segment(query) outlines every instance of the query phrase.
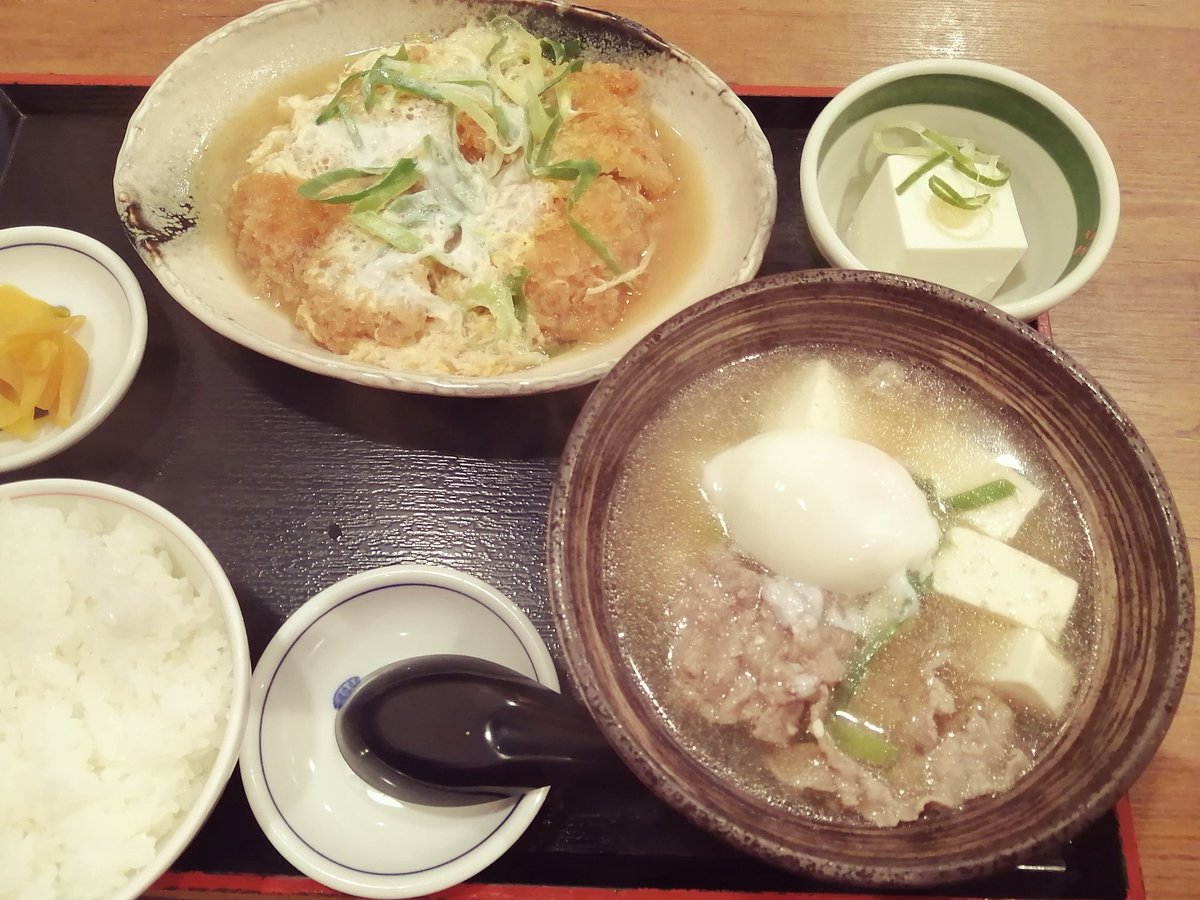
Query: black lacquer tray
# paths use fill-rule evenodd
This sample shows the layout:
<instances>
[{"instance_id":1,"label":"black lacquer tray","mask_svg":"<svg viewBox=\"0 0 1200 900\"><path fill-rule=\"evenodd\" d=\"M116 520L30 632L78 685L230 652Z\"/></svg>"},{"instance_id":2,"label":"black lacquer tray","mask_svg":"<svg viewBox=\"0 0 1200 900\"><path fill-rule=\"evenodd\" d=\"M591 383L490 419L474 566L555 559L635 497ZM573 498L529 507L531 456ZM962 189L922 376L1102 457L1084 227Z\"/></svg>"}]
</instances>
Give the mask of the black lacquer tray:
<instances>
[{"instance_id":1,"label":"black lacquer tray","mask_svg":"<svg viewBox=\"0 0 1200 900\"><path fill-rule=\"evenodd\" d=\"M405 563L452 566L492 582L526 611L557 658L561 657L549 610L544 567L545 511L559 454L588 388L528 398L471 399L418 396L361 387L291 368L247 350L209 330L170 298L132 250L115 213L111 184L116 153L143 88L84 85L0 85L0 227L45 223L84 231L114 248L139 275L149 308L149 340L141 370L120 408L86 440L44 464L0 478L73 477L109 482L147 495L186 521L221 559L241 601L254 661L285 618L312 595L345 576L376 566ZM553 790L536 821L510 851L473 881L481 885L534 885L618 888L634 893L689 890L739 896L776 891L798 896L855 892L790 875L743 856L685 821L627 773L616 771L592 784ZM233 892L320 893L279 855L256 825L236 773L209 821L155 894L193 896ZM939 897L1122 898L1143 896L1126 806L1122 804L1053 856L989 879L933 892ZM761 270L765 274L820 265L802 217L797 174L802 139L825 100L810 97L750 96L747 101L772 142L779 179L779 217Z\"/></svg>"}]
</instances>

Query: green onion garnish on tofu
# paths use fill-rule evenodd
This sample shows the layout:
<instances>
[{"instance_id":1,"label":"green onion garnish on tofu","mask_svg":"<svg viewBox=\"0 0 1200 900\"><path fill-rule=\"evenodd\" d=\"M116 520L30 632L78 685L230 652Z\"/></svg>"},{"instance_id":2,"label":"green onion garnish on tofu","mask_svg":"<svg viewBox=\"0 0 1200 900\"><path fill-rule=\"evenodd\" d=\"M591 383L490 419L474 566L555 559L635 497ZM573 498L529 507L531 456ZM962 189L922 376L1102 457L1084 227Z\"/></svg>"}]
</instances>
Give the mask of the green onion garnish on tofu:
<instances>
[{"instance_id":1,"label":"green onion garnish on tofu","mask_svg":"<svg viewBox=\"0 0 1200 900\"><path fill-rule=\"evenodd\" d=\"M964 210L977 210L986 205L991 199L991 193L981 193L969 196L964 196L940 176L930 175L928 185L933 195L944 202L956 208Z\"/></svg>"},{"instance_id":2,"label":"green onion garnish on tofu","mask_svg":"<svg viewBox=\"0 0 1200 900\"><path fill-rule=\"evenodd\" d=\"M971 180L985 187L998 188L1008 183L1012 172L997 156L980 151L969 139L948 136L918 123L902 123L875 130L872 141L875 148L886 155L903 155L926 158L924 162L895 187L897 195L902 194L928 174L927 184L933 196L955 208L971 211L983 208L990 200L991 194L985 191L967 196L958 191L943 178L930 173L948 159L957 170ZM905 136L907 140L899 144L889 142L884 135L890 132Z\"/></svg>"}]
</instances>

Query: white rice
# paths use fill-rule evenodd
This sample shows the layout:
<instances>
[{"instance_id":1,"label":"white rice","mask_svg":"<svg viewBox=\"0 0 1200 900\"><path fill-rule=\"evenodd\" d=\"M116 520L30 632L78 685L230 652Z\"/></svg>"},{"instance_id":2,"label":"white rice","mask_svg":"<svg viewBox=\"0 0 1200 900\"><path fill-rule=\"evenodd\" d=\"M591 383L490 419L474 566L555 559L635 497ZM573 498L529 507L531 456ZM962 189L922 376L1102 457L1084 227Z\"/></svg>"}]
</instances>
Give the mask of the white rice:
<instances>
[{"instance_id":1,"label":"white rice","mask_svg":"<svg viewBox=\"0 0 1200 900\"><path fill-rule=\"evenodd\" d=\"M153 859L158 845L193 804L212 765L224 730L231 698L232 669L229 639L211 589L198 590L177 571L157 534L130 515L110 530L88 504L68 514L46 507L0 500L0 899L109 898Z\"/></svg>"}]
</instances>

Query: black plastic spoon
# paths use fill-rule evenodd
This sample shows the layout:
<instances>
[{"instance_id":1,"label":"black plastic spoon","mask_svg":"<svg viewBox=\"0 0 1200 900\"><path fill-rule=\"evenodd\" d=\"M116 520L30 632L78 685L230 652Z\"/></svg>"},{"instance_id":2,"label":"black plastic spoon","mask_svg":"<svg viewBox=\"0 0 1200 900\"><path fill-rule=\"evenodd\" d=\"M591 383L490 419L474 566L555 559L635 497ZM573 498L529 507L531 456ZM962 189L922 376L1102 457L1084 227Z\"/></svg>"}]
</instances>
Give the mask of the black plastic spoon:
<instances>
[{"instance_id":1,"label":"black plastic spoon","mask_svg":"<svg viewBox=\"0 0 1200 900\"><path fill-rule=\"evenodd\" d=\"M597 766L613 765L617 758L583 708L557 692L502 665L469 656L435 655L403 660L371 672L354 689L335 717L335 734L340 751L351 769L371 786L397 799L441 805L462 805L516 795L577 776Z\"/></svg>"}]
</instances>

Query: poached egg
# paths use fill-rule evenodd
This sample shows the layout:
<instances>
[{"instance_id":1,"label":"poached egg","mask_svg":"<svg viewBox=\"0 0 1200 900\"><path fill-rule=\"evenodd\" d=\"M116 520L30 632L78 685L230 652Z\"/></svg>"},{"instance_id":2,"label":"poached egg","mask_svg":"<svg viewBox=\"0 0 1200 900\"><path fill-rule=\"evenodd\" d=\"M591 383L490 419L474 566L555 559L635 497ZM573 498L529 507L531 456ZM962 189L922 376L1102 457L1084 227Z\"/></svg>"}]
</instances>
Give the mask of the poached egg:
<instances>
[{"instance_id":1,"label":"poached egg","mask_svg":"<svg viewBox=\"0 0 1200 900\"><path fill-rule=\"evenodd\" d=\"M870 444L814 428L794 427L763 432L714 456L704 467L700 486L734 545L766 568L793 581L841 594L857 595L875 591L893 578L928 562L939 546L940 530L925 497L905 468L896 459Z\"/></svg>"}]
</instances>

